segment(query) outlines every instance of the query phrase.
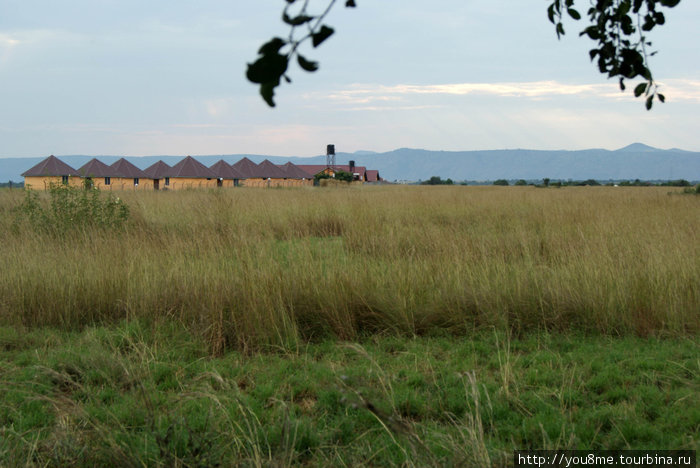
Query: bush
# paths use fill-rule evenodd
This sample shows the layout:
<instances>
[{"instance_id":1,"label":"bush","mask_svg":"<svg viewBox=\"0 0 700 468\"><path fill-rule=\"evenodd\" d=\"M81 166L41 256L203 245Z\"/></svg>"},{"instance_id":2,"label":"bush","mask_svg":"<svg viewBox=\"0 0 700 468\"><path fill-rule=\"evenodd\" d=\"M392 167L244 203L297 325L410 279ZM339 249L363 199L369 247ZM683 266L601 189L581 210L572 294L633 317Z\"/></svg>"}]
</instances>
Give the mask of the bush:
<instances>
[{"instance_id":1,"label":"bush","mask_svg":"<svg viewBox=\"0 0 700 468\"><path fill-rule=\"evenodd\" d=\"M505 179L499 179L495 181L494 180L493 185L504 186L509 186L509 182Z\"/></svg>"},{"instance_id":2,"label":"bush","mask_svg":"<svg viewBox=\"0 0 700 468\"><path fill-rule=\"evenodd\" d=\"M421 182L421 185L453 185L454 181L450 178L443 180L438 176L432 176L429 180Z\"/></svg>"},{"instance_id":3,"label":"bush","mask_svg":"<svg viewBox=\"0 0 700 468\"><path fill-rule=\"evenodd\" d=\"M63 185L54 185L50 187L48 203L41 199L38 193L27 189L23 202L16 210L15 225L25 221L30 223L33 228L56 234L62 234L76 229L97 228L109 228L114 229L121 228L129 217L129 208L124 202L110 194L104 197L98 189L81 189Z\"/></svg>"},{"instance_id":4,"label":"bush","mask_svg":"<svg viewBox=\"0 0 700 468\"><path fill-rule=\"evenodd\" d=\"M697 185L693 187L686 187L684 188L682 193L687 194L696 194L700 195L700 184Z\"/></svg>"},{"instance_id":5,"label":"bush","mask_svg":"<svg viewBox=\"0 0 700 468\"><path fill-rule=\"evenodd\" d=\"M519 186L526 186L527 184L527 182L523 179L518 179L520 180L516 181L514 185Z\"/></svg>"},{"instance_id":6,"label":"bush","mask_svg":"<svg viewBox=\"0 0 700 468\"><path fill-rule=\"evenodd\" d=\"M353 181L353 174L345 171L340 170L335 172L334 176L326 173L319 173L314 176L316 184L321 180L326 179L334 179L338 181L351 182Z\"/></svg>"},{"instance_id":7,"label":"bush","mask_svg":"<svg viewBox=\"0 0 700 468\"><path fill-rule=\"evenodd\" d=\"M335 179L340 181L351 182L353 181L353 174L349 172L341 171L337 171L335 174Z\"/></svg>"}]
</instances>

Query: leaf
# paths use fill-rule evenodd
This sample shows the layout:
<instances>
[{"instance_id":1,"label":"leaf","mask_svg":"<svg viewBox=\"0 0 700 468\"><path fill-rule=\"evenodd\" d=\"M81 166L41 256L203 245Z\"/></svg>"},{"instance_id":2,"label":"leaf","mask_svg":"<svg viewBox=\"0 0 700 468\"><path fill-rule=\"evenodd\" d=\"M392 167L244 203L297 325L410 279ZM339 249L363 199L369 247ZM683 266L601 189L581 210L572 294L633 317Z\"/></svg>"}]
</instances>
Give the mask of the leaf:
<instances>
[{"instance_id":1,"label":"leaf","mask_svg":"<svg viewBox=\"0 0 700 468\"><path fill-rule=\"evenodd\" d=\"M572 8L569 8L568 7L567 12L572 19L576 20L580 20L582 18L581 17L580 13L576 10Z\"/></svg>"},{"instance_id":2,"label":"leaf","mask_svg":"<svg viewBox=\"0 0 700 468\"><path fill-rule=\"evenodd\" d=\"M652 95L647 98L645 106L647 110L651 110L651 109L653 105L653 95Z\"/></svg>"},{"instance_id":3,"label":"leaf","mask_svg":"<svg viewBox=\"0 0 700 468\"><path fill-rule=\"evenodd\" d=\"M312 44L314 48L317 47L327 39L334 33L334 29L329 27L323 24L321 28L318 32L312 34Z\"/></svg>"},{"instance_id":4,"label":"leaf","mask_svg":"<svg viewBox=\"0 0 700 468\"><path fill-rule=\"evenodd\" d=\"M271 54L278 53L281 48L286 44L286 41L278 37L276 37L261 46L258 53L262 55L267 55Z\"/></svg>"},{"instance_id":5,"label":"leaf","mask_svg":"<svg viewBox=\"0 0 700 468\"><path fill-rule=\"evenodd\" d=\"M297 55L298 62L301 68L308 72L313 72L317 71L319 67L317 62L310 61L301 55Z\"/></svg>"},{"instance_id":6,"label":"leaf","mask_svg":"<svg viewBox=\"0 0 700 468\"><path fill-rule=\"evenodd\" d=\"M638 97L642 95L646 91L647 87L647 83L640 83L635 87L634 92L635 97Z\"/></svg>"},{"instance_id":7,"label":"leaf","mask_svg":"<svg viewBox=\"0 0 700 468\"><path fill-rule=\"evenodd\" d=\"M288 61L287 57L276 53L268 55L265 55L253 63L248 65L246 76L249 81L261 84L272 81L276 81L279 82L279 78L285 73L288 65Z\"/></svg>"},{"instance_id":8,"label":"leaf","mask_svg":"<svg viewBox=\"0 0 700 468\"><path fill-rule=\"evenodd\" d=\"M348 7L352 7L352 8L356 7L356 4L354 0L347 0L345 6Z\"/></svg>"},{"instance_id":9,"label":"leaf","mask_svg":"<svg viewBox=\"0 0 700 468\"><path fill-rule=\"evenodd\" d=\"M665 96L662 94L658 93L657 96L660 102L664 103L665 101Z\"/></svg>"},{"instance_id":10,"label":"leaf","mask_svg":"<svg viewBox=\"0 0 700 468\"><path fill-rule=\"evenodd\" d=\"M563 24L562 23L558 23L556 26L556 31L558 38L562 35L566 34L565 33L564 31Z\"/></svg>"},{"instance_id":11,"label":"leaf","mask_svg":"<svg viewBox=\"0 0 700 468\"><path fill-rule=\"evenodd\" d=\"M274 99L274 91L275 87L279 85L279 83L276 84L272 83L265 83L260 86L260 93L262 97L265 101L270 107L275 107Z\"/></svg>"},{"instance_id":12,"label":"leaf","mask_svg":"<svg viewBox=\"0 0 700 468\"><path fill-rule=\"evenodd\" d=\"M289 17L285 11L282 18L285 23L293 26L297 26L302 25L313 20L314 18L313 16L303 15L299 15L295 17Z\"/></svg>"}]
</instances>

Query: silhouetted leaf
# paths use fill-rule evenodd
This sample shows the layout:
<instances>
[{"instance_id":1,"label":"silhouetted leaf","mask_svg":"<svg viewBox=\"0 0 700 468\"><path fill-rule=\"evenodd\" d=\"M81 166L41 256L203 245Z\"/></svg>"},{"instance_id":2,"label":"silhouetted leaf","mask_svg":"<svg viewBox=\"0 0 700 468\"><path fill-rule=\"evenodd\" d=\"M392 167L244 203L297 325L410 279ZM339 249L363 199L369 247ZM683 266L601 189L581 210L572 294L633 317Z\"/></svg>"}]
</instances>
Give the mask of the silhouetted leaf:
<instances>
[{"instance_id":1,"label":"silhouetted leaf","mask_svg":"<svg viewBox=\"0 0 700 468\"><path fill-rule=\"evenodd\" d=\"M646 91L647 87L647 83L640 83L635 87L634 92L635 97L639 97L640 96Z\"/></svg>"},{"instance_id":2,"label":"silhouetted leaf","mask_svg":"<svg viewBox=\"0 0 700 468\"><path fill-rule=\"evenodd\" d=\"M334 33L334 29L331 28L325 25L323 25L320 30L312 35L312 43L313 47L318 47L322 43L329 37Z\"/></svg>"},{"instance_id":3,"label":"silhouetted leaf","mask_svg":"<svg viewBox=\"0 0 700 468\"><path fill-rule=\"evenodd\" d=\"M558 37L565 34L564 28L562 23L558 23L556 26L556 32Z\"/></svg>"},{"instance_id":4,"label":"silhouetted leaf","mask_svg":"<svg viewBox=\"0 0 700 468\"><path fill-rule=\"evenodd\" d=\"M248 64L246 75L249 81L260 84L276 80L279 82L279 79L286 70L287 69L288 61L287 57L276 53L269 55L265 55L252 64Z\"/></svg>"},{"instance_id":5,"label":"silhouetted leaf","mask_svg":"<svg viewBox=\"0 0 700 468\"><path fill-rule=\"evenodd\" d=\"M658 93L657 96L660 101L660 102L664 103L665 101L665 96L662 94Z\"/></svg>"},{"instance_id":6,"label":"silhouetted leaf","mask_svg":"<svg viewBox=\"0 0 700 468\"><path fill-rule=\"evenodd\" d=\"M313 72L317 71L319 67L317 62L310 61L301 55L298 55L297 57L300 67L306 71L311 72Z\"/></svg>"},{"instance_id":7,"label":"silhouetted leaf","mask_svg":"<svg viewBox=\"0 0 700 468\"><path fill-rule=\"evenodd\" d=\"M267 55L271 54L278 53L281 48L286 44L286 41L278 37L276 37L261 46L258 53L262 55Z\"/></svg>"},{"instance_id":8,"label":"silhouetted leaf","mask_svg":"<svg viewBox=\"0 0 700 468\"><path fill-rule=\"evenodd\" d=\"M645 105L647 110L651 110L651 109L653 105L653 94L646 99L646 103Z\"/></svg>"},{"instance_id":9,"label":"silhouetted leaf","mask_svg":"<svg viewBox=\"0 0 700 468\"><path fill-rule=\"evenodd\" d=\"M580 14L577 10L570 8L566 10L568 11L567 12L571 18L575 20L579 20L581 19L581 15Z\"/></svg>"},{"instance_id":10,"label":"silhouetted leaf","mask_svg":"<svg viewBox=\"0 0 700 468\"><path fill-rule=\"evenodd\" d=\"M356 4L354 0L347 0L345 6L348 7L356 7Z\"/></svg>"},{"instance_id":11,"label":"silhouetted leaf","mask_svg":"<svg viewBox=\"0 0 700 468\"><path fill-rule=\"evenodd\" d=\"M276 107L273 99L274 95L274 91L275 87L279 85L279 83L276 84L272 83L265 83L260 86L260 93L262 97L265 101L270 107Z\"/></svg>"},{"instance_id":12,"label":"silhouetted leaf","mask_svg":"<svg viewBox=\"0 0 700 468\"><path fill-rule=\"evenodd\" d=\"M314 17L306 15L301 15L294 17L289 17L286 12L283 15L283 21L287 24L294 26L302 25L314 19Z\"/></svg>"}]
</instances>

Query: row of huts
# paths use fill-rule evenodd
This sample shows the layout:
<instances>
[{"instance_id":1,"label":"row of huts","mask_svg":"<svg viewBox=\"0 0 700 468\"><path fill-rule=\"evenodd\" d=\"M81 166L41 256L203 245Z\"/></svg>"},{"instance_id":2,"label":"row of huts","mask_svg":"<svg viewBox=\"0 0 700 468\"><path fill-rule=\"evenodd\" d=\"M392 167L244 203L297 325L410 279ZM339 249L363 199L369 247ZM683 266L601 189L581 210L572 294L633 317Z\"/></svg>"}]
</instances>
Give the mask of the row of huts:
<instances>
[{"instance_id":1,"label":"row of huts","mask_svg":"<svg viewBox=\"0 0 700 468\"><path fill-rule=\"evenodd\" d=\"M258 164L245 157L232 165L222 160L208 167L189 155L172 167L161 160L143 170L124 158L108 165L94 158L78 169L73 168L58 158L52 155L22 174L25 188L40 190L45 190L54 185L61 184L82 187L86 185L101 189L114 190L148 190L227 187L288 187L313 185L320 173L332 176L338 171L351 172L356 183L375 182L381 181L378 171L355 165L353 161L346 165L300 165L289 162L279 166L267 160Z\"/></svg>"}]
</instances>

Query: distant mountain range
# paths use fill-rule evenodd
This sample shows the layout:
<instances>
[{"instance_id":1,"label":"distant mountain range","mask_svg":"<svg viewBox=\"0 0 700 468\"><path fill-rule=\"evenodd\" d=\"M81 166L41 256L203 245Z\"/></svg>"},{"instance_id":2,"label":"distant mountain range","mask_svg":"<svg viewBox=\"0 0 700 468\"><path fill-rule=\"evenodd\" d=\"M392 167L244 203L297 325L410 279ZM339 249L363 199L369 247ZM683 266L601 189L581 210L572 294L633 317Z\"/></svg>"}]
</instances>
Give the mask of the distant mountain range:
<instances>
[{"instance_id":1,"label":"distant mountain range","mask_svg":"<svg viewBox=\"0 0 700 468\"><path fill-rule=\"evenodd\" d=\"M513 179L539 180L546 177L555 180L584 180L588 179L605 180L666 180L685 179L691 181L700 181L700 152L693 152L677 149L661 150L637 142L618 150L592 149L572 151L562 150L545 151L521 149L473 151L438 151L404 148L382 153L363 151L352 153L338 153L335 160L339 164L346 164L350 160L354 160L356 165L379 170L380 176L387 180L412 181L425 180L433 176L452 179L456 181L492 181L498 179ZM280 164L290 161L298 164L325 164L325 156L305 157L287 157L241 154L196 156L197 159L208 166L222 159L232 164L245 156L256 162L268 159L273 163ZM22 181L21 174L45 157L5 158L0 159L0 181ZM161 159L172 166L184 156L149 156L139 157L125 156L142 170ZM93 157L81 155L56 156L76 169ZM122 156L97 156L101 161L110 164Z\"/></svg>"}]
</instances>

